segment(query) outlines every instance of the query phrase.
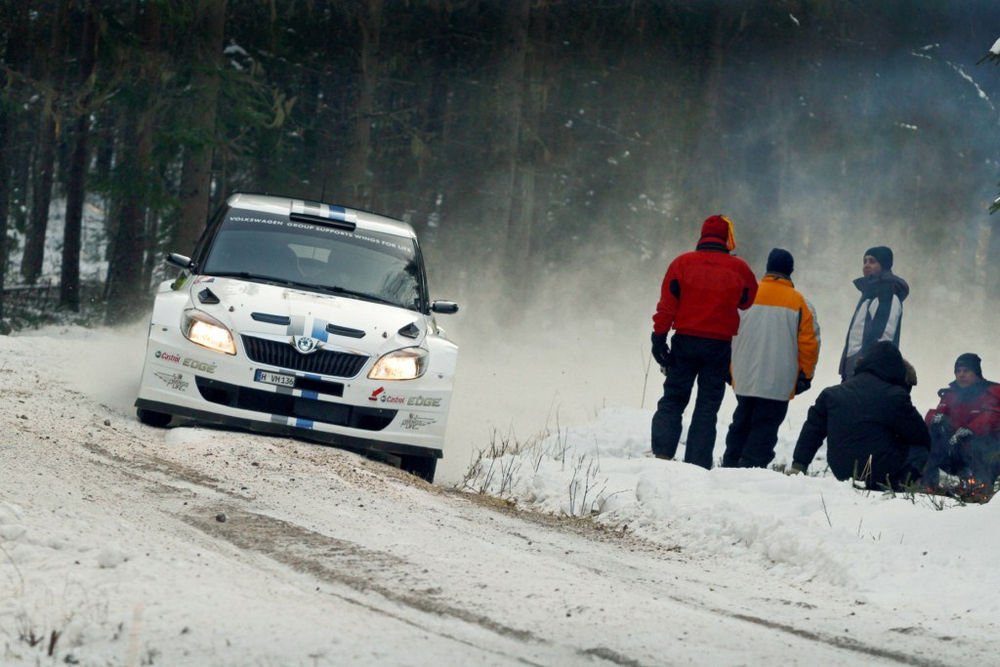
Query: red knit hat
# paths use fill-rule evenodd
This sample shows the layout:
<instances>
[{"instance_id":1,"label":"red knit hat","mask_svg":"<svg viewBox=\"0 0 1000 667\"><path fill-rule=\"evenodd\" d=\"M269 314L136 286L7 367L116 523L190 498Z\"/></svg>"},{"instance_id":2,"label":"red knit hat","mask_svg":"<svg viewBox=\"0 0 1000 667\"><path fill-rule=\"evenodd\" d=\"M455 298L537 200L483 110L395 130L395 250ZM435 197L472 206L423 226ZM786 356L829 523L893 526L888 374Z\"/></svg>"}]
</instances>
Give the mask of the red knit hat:
<instances>
[{"instance_id":1,"label":"red knit hat","mask_svg":"<svg viewBox=\"0 0 1000 667\"><path fill-rule=\"evenodd\" d=\"M699 244L713 241L725 244L726 248L731 251L736 247L733 231L733 225L731 220L723 215L718 214L707 217L703 222Z\"/></svg>"}]
</instances>

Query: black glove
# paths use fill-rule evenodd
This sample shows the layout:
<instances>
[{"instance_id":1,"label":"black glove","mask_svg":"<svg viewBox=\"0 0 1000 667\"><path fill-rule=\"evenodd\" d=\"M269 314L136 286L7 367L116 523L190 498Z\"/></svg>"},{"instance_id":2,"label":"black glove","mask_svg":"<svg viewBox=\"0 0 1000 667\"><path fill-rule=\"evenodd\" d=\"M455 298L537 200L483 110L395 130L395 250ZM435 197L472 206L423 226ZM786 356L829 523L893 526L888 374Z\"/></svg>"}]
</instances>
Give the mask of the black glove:
<instances>
[{"instance_id":1,"label":"black glove","mask_svg":"<svg viewBox=\"0 0 1000 667\"><path fill-rule=\"evenodd\" d=\"M948 416L942 413L938 413L932 419L929 427L929 431L932 438L943 442L947 442L953 434L953 430Z\"/></svg>"},{"instance_id":2,"label":"black glove","mask_svg":"<svg viewBox=\"0 0 1000 667\"><path fill-rule=\"evenodd\" d=\"M651 336L652 350L651 350L653 358L662 368L666 368L669 364L670 352L667 342L667 334L657 334L654 332Z\"/></svg>"},{"instance_id":3,"label":"black glove","mask_svg":"<svg viewBox=\"0 0 1000 667\"><path fill-rule=\"evenodd\" d=\"M949 445L954 446L958 446L963 441L973 435L972 431L966 427L959 427L949 441Z\"/></svg>"},{"instance_id":4,"label":"black glove","mask_svg":"<svg viewBox=\"0 0 1000 667\"><path fill-rule=\"evenodd\" d=\"M800 370L798 376L795 387L795 396L803 393L810 389L811 385L811 380L805 376L804 372Z\"/></svg>"}]
</instances>

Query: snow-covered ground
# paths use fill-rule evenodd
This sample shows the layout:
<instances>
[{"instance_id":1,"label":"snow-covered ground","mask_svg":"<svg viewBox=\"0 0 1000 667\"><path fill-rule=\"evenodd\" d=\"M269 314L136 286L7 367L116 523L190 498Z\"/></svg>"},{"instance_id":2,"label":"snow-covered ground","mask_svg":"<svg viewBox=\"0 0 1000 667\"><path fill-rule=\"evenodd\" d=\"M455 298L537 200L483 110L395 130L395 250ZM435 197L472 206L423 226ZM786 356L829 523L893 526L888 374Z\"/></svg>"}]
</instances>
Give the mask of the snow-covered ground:
<instances>
[{"instance_id":1,"label":"snow-covered ground","mask_svg":"<svg viewBox=\"0 0 1000 667\"><path fill-rule=\"evenodd\" d=\"M548 437L518 439L519 453L484 459L459 492L448 488L464 475L445 476L434 487L346 452L292 440L206 429L153 430L136 422L131 407L145 344L142 325L121 331L50 327L0 339L0 665L89 665L660 664L992 664L999 654L996 552L1000 551L1000 504L960 506L935 499L861 492L827 477L787 477L771 470L705 470L646 457L650 410L610 404L571 424L552 419ZM779 459L786 456L809 400L796 401L781 437ZM484 400L496 377L461 377L464 394ZM455 402L455 432L473 432L469 403ZM515 500L519 507L549 514L519 513L479 491Z\"/></svg>"},{"instance_id":2,"label":"snow-covered ground","mask_svg":"<svg viewBox=\"0 0 1000 667\"><path fill-rule=\"evenodd\" d=\"M541 511L591 516L604 525L703 556L752 560L791 581L822 581L869 602L893 609L909 624L924 625L929 616L958 619L956 627L991 626L1000 613L995 557L1000 545L1000 503L963 505L952 499L920 494L895 494L858 490L827 475L816 477L789 477L771 470L703 469L685 463L649 459L649 411L608 408L594 422L554 433L519 453L484 461L469 483Z\"/></svg>"},{"instance_id":3,"label":"snow-covered ground","mask_svg":"<svg viewBox=\"0 0 1000 667\"><path fill-rule=\"evenodd\" d=\"M1000 506L858 491L825 475L821 456L813 465L818 477L787 477L770 470L705 470L649 458L649 422L662 379L648 368L648 315L639 294L595 300L627 307L584 316L572 298L544 298L544 313L526 312L521 326L488 322L485 294L465 300L460 315L440 320L462 347L446 455L434 487L346 452L293 440L206 429L153 430L137 423L132 406L144 352L145 323L119 330L50 327L0 339L0 665L81 665L594 664L993 664L999 654L996 552L1000 552ZM978 350L989 372L992 323L949 315L948 293L918 287L907 304L906 353L922 375L913 397L921 412L932 406L958 351ZM819 388L834 381L840 331L855 295L819 286L846 283L856 267L846 265L833 277L803 270L803 291L817 303L826 338L814 391L794 401L779 435L776 463L787 463L807 409ZM730 392L720 412L717 457L735 403ZM100 211L87 209L88 234L100 234ZM58 247L46 249L46 276L57 270ZM651 306L659 275L640 282ZM86 275L101 275L100 257L85 260ZM60 238L61 210L53 218L53 240Z\"/></svg>"}]
</instances>

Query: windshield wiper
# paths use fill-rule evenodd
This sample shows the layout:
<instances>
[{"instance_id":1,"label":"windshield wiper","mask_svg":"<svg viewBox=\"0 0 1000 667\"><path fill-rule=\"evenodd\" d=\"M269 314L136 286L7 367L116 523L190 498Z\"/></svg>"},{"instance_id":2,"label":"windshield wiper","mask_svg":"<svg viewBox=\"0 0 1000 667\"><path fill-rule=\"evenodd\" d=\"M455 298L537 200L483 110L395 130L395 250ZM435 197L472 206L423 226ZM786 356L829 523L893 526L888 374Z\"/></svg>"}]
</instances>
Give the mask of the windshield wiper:
<instances>
[{"instance_id":1,"label":"windshield wiper","mask_svg":"<svg viewBox=\"0 0 1000 667\"><path fill-rule=\"evenodd\" d=\"M205 274L220 277L233 277L242 279L298 288L310 291L315 291L380 303L398 307L405 307L397 302L372 294L336 286L329 286L318 284L301 282L280 278L255 274L248 272L212 272Z\"/></svg>"},{"instance_id":2,"label":"windshield wiper","mask_svg":"<svg viewBox=\"0 0 1000 667\"><path fill-rule=\"evenodd\" d=\"M399 303L391 300L368 293L352 290L337 286L317 286L317 288L329 293L338 295L381 303L398 307L401 307Z\"/></svg>"},{"instance_id":3,"label":"windshield wiper","mask_svg":"<svg viewBox=\"0 0 1000 667\"><path fill-rule=\"evenodd\" d=\"M321 290L325 288L318 285L281 278L256 274L248 272L213 272L205 275L210 275L218 277L233 277L253 281L257 281L276 285L294 287L309 290Z\"/></svg>"}]
</instances>

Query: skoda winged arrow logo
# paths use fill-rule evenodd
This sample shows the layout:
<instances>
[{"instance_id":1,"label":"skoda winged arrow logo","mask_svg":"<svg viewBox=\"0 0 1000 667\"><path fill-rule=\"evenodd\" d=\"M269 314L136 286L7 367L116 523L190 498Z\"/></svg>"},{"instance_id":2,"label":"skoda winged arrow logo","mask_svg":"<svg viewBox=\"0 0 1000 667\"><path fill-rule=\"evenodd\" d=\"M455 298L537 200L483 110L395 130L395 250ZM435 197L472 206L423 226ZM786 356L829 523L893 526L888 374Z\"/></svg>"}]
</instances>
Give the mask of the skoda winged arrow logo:
<instances>
[{"instance_id":1,"label":"skoda winged arrow logo","mask_svg":"<svg viewBox=\"0 0 1000 667\"><path fill-rule=\"evenodd\" d=\"M323 342L315 338L304 336L292 336L292 343L296 350L302 354L310 354L317 351L323 346Z\"/></svg>"}]
</instances>

